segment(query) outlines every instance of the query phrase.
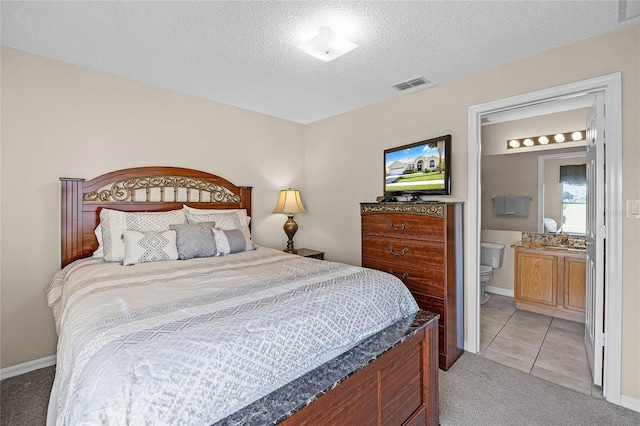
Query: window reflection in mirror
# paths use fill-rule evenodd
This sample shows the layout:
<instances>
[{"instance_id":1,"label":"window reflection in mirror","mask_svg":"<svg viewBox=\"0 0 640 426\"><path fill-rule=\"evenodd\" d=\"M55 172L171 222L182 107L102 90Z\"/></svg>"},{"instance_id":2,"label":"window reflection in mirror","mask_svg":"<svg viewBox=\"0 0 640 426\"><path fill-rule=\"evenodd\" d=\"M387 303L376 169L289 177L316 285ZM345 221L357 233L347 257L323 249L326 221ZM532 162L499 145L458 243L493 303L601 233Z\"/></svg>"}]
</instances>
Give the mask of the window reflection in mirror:
<instances>
[{"instance_id":1,"label":"window reflection in mirror","mask_svg":"<svg viewBox=\"0 0 640 426\"><path fill-rule=\"evenodd\" d=\"M586 230L586 185L575 185L567 183L563 183L562 214L563 223L562 224L562 232L576 234L585 234Z\"/></svg>"}]
</instances>

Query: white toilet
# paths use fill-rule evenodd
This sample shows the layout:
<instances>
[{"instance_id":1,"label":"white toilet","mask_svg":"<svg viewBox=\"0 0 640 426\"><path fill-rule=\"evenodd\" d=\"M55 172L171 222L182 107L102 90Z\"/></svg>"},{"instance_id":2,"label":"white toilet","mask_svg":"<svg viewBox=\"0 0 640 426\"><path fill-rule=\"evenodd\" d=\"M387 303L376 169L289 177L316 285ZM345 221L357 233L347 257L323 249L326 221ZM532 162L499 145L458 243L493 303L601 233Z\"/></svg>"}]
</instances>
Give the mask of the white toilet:
<instances>
[{"instance_id":1,"label":"white toilet","mask_svg":"<svg viewBox=\"0 0 640 426\"><path fill-rule=\"evenodd\" d=\"M480 267L480 284L481 288L480 303L483 304L489 300L490 295L485 292L487 284L492 278L493 269L502 267L504 251L505 246L503 244L487 242L481 242Z\"/></svg>"}]
</instances>

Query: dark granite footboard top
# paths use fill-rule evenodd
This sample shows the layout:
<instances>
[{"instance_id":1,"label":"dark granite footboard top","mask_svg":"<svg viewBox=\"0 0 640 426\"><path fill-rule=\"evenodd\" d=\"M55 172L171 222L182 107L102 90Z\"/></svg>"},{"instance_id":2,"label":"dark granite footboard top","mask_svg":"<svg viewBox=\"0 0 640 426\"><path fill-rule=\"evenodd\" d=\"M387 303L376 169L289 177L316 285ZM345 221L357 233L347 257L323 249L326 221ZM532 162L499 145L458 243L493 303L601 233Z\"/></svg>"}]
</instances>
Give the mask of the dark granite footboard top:
<instances>
[{"instance_id":1,"label":"dark granite footboard top","mask_svg":"<svg viewBox=\"0 0 640 426\"><path fill-rule=\"evenodd\" d=\"M420 309L415 315L399 321L367 339L353 348L293 381L218 422L214 425L275 425L285 420L334 388L339 384L363 369L368 365L439 318L437 314Z\"/></svg>"}]
</instances>

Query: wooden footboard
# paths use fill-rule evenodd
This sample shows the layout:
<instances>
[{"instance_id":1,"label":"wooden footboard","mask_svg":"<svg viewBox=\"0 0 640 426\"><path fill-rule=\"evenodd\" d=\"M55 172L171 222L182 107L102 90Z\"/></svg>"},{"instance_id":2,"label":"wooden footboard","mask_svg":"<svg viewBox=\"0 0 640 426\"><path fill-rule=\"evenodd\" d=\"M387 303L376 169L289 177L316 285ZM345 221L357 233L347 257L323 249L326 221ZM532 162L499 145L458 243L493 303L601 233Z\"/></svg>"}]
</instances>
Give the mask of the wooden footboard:
<instances>
[{"instance_id":1,"label":"wooden footboard","mask_svg":"<svg viewBox=\"0 0 640 426\"><path fill-rule=\"evenodd\" d=\"M434 321L418 333L382 356L377 360L286 420L282 424L287 426L300 425L439 425L438 372L438 322Z\"/></svg>"}]
</instances>

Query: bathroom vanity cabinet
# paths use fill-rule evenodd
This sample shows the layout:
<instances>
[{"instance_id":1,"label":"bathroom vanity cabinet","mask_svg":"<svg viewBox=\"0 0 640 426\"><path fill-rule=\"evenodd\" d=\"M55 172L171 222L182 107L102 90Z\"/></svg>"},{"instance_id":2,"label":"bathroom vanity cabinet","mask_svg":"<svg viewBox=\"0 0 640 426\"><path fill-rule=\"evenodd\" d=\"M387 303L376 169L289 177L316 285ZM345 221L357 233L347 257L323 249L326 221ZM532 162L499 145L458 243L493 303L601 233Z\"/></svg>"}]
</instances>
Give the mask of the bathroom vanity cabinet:
<instances>
[{"instance_id":1,"label":"bathroom vanity cabinet","mask_svg":"<svg viewBox=\"0 0 640 426\"><path fill-rule=\"evenodd\" d=\"M515 246L515 280L514 284L516 308L558 317L578 322L585 323L585 299L586 255L582 253L537 249L527 249Z\"/></svg>"},{"instance_id":2,"label":"bathroom vanity cabinet","mask_svg":"<svg viewBox=\"0 0 640 426\"><path fill-rule=\"evenodd\" d=\"M394 275L401 279L412 293L420 308L439 314L439 367L445 371L462 355L464 343L463 302L462 203L365 203L361 203L362 266L380 270Z\"/></svg>"}]
</instances>

